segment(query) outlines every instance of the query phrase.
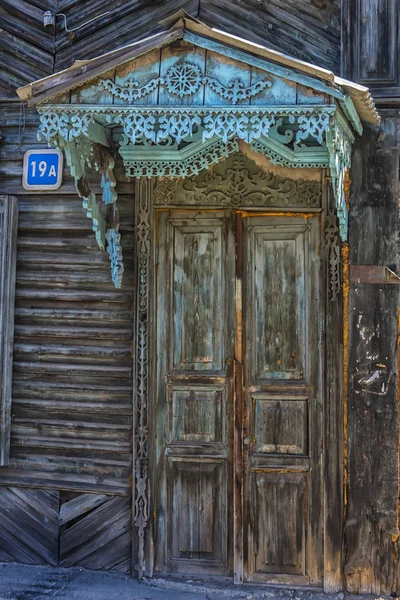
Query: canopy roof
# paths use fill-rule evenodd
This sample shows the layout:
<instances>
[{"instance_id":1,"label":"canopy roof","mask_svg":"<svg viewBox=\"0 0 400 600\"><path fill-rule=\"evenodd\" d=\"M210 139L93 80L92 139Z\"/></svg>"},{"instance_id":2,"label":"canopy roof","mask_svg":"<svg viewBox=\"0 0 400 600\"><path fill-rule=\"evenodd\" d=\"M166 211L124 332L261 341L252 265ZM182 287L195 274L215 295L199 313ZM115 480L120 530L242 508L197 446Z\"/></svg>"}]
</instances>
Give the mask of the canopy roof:
<instances>
[{"instance_id":1,"label":"canopy roof","mask_svg":"<svg viewBox=\"0 0 400 600\"><path fill-rule=\"evenodd\" d=\"M378 125L380 118L368 88L336 76L333 72L232 35L214 28L211 28L191 17L182 10L163 22L167 26L173 23L167 30L89 60L77 60L71 67L42 79L36 81L18 89L17 93L22 100L27 100L31 106L41 103L84 84L104 74L108 71L143 55L157 48L162 47L180 39L196 43L196 35L208 40L211 46L224 54L233 56L229 51L236 49L251 56L269 62L271 67L275 66L276 73L296 81L296 74L301 76L301 82L317 90L324 91L339 99L343 99L347 94L351 99L361 120Z\"/></svg>"},{"instance_id":2,"label":"canopy roof","mask_svg":"<svg viewBox=\"0 0 400 600\"><path fill-rule=\"evenodd\" d=\"M113 173L115 154L119 151L128 177L166 177L172 179L194 176L239 150L239 141L244 142L251 151L266 156L274 166L329 169L341 239L347 241L348 209L343 186L351 163L351 148L356 134L362 134L362 121L377 125L380 119L368 89L335 76L332 72L207 26L181 11L162 23L167 30L90 60L77 61L69 68L18 89L18 96L40 112L39 138L64 151L68 165L100 248L109 252L112 276L115 286L120 288L124 269L119 224L116 183ZM92 168L101 174L101 198L91 187L88 173Z\"/></svg>"}]
</instances>

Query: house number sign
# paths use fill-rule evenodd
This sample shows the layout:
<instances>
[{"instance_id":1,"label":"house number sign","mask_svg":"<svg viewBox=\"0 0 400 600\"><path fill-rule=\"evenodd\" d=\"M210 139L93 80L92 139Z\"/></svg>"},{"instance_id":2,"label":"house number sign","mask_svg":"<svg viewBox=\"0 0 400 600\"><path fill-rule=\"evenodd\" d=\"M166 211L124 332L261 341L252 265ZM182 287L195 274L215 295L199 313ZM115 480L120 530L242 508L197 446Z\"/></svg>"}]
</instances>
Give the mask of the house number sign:
<instances>
[{"instance_id":1,"label":"house number sign","mask_svg":"<svg viewBox=\"0 0 400 600\"><path fill-rule=\"evenodd\" d=\"M23 165L23 186L25 190L47 191L55 190L59 188L62 182L63 162L63 155L61 151L54 149L40 149L36 150L30 150L25 153Z\"/></svg>"}]
</instances>

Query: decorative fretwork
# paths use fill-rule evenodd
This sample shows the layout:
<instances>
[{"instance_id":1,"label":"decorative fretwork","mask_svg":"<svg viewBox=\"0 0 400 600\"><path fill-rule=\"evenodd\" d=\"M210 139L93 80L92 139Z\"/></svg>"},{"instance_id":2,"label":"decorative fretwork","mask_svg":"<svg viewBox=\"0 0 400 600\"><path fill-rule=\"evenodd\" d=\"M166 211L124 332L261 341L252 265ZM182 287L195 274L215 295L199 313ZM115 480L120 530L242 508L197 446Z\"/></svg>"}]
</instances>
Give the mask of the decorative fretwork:
<instances>
[{"instance_id":1,"label":"decorative fretwork","mask_svg":"<svg viewBox=\"0 0 400 600\"><path fill-rule=\"evenodd\" d=\"M304 180L292 180L261 169L247 157L241 154L234 154L230 158L214 167L213 171L202 171L198 176L185 179L177 179L170 181L161 178L157 183L153 196L154 204L173 204L216 206L247 207L253 206L258 207L270 206L311 208L320 206L321 200L321 186L319 182Z\"/></svg>"},{"instance_id":2,"label":"decorative fretwork","mask_svg":"<svg viewBox=\"0 0 400 600\"><path fill-rule=\"evenodd\" d=\"M135 147L135 152L130 151L129 147L121 149L127 177L140 177L144 176L149 177L185 177L198 174L202 169L208 169L211 165L219 162L230 155L231 153L239 150L239 145L237 140L230 140L226 143L218 139L211 144L201 144L188 148L188 152L177 149L169 149L163 153L165 154L165 159L155 158L143 158L143 154L140 150L141 147Z\"/></svg>"},{"instance_id":3,"label":"decorative fretwork","mask_svg":"<svg viewBox=\"0 0 400 600\"><path fill-rule=\"evenodd\" d=\"M253 141L250 145L252 150L267 157L271 163L277 166L283 166L293 168L325 168L329 167L329 157L325 148L321 147L302 149L299 152L297 146L293 150L281 144L276 144L271 135L267 138L262 138Z\"/></svg>"},{"instance_id":4,"label":"decorative fretwork","mask_svg":"<svg viewBox=\"0 0 400 600\"><path fill-rule=\"evenodd\" d=\"M149 449L148 429L149 419L148 421L149 362L148 323L149 315L149 272L150 264L151 194L152 182L146 179L137 180L135 196L137 205L136 222L136 250L137 272L136 337L137 342L136 353L136 380L135 384L136 404L135 433L135 479L134 512L133 518L138 538L138 562L137 567L138 577L142 578L145 573L145 532L148 525L149 515L148 453Z\"/></svg>"},{"instance_id":5,"label":"decorative fretwork","mask_svg":"<svg viewBox=\"0 0 400 600\"><path fill-rule=\"evenodd\" d=\"M121 287L123 268L123 262L121 244L121 237L118 230L118 225L109 226L106 221L104 208L108 205L113 205L114 222L118 223L117 193L115 189L116 183L114 175L114 159L109 149L103 144L108 142L104 128L94 120L93 115L85 114L59 114L53 111L48 114L48 118L42 121L43 126L39 129L38 138L45 138L48 142L65 151L67 165L74 180L76 189L87 215L91 220L97 243L101 250L107 250L110 258L112 279L116 287ZM100 173L101 200L104 206L102 207L93 190L89 181L88 168ZM97 138L101 143L95 142Z\"/></svg>"},{"instance_id":6,"label":"decorative fretwork","mask_svg":"<svg viewBox=\"0 0 400 600\"><path fill-rule=\"evenodd\" d=\"M112 280L116 288L121 288L124 269L121 242L121 235L118 227L113 229L108 229L106 233L107 246L107 250L110 260Z\"/></svg>"},{"instance_id":7,"label":"decorative fretwork","mask_svg":"<svg viewBox=\"0 0 400 600\"><path fill-rule=\"evenodd\" d=\"M350 167L351 145L354 137L342 114L332 105L309 105L260 107L256 106L200 107L191 106L179 107L90 106L55 105L50 109L40 108L41 122L39 134L57 145L88 137L92 139L101 127L121 126L123 135L121 150L130 175L185 177L217 161L225 154L229 144L236 144L239 139L250 144L253 149L266 155L275 163L299 167L324 167L329 163L339 222L340 237L344 242L347 238L347 209L343 191L345 172ZM127 157L124 148L131 144L139 149L147 145L143 156Z\"/></svg>"},{"instance_id":8,"label":"decorative fretwork","mask_svg":"<svg viewBox=\"0 0 400 600\"><path fill-rule=\"evenodd\" d=\"M132 76L127 78L124 86L116 84L111 79L100 80L99 83L113 96L123 100L130 104L137 100L147 96L157 89L161 78L154 78L142 87Z\"/></svg>"},{"instance_id":9,"label":"decorative fretwork","mask_svg":"<svg viewBox=\"0 0 400 600\"><path fill-rule=\"evenodd\" d=\"M168 92L181 98L194 95L202 85L206 85L221 97L235 104L253 97L272 85L271 81L267 79L260 80L253 84L248 86L239 78L232 79L225 85L215 78L203 75L199 65L185 61L181 61L169 68L164 77L155 77L142 86L131 76L126 80L125 85L119 85L108 79L99 81L101 85L113 96L123 100L130 104L149 95L160 86L167 88Z\"/></svg>"},{"instance_id":10,"label":"decorative fretwork","mask_svg":"<svg viewBox=\"0 0 400 600\"><path fill-rule=\"evenodd\" d=\"M247 86L241 79L237 78L229 81L227 85L223 85L219 80L209 77L204 77L203 82L208 85L212 90L223 98L229 100L234 104L240 101L246 100L255 96L266 89L272 86L272 82L266 79L260 80L253 85Z\"/></svg>"},{"instance_id":11,"label":"decorative fretwork","mask_svg":"<svg viewBox=\"0 0 400 600\"><path fill-rule=\"evenodd\" d=\"M39 109L41 122L39 129L39 136L52 143L60 136L67 141L80 135L88 136L91 130L98 122L121 125L125 134L131 143L135 143L139 140L145 139L154 143L161 143L168 138L179 144L183 140L188 141L202 133L202 142L216 136L225 142L229 139L236 137L249 143L263 136L267 138L270 132L277 124L284 131L279 135L283 144L291 144L296 131L296 143L303 146L318 145L323 142L324 134L329 127L329 122L336 109L332 106L311 106L271 107L263 108L251 106L229 107L119 107L105 105L96 107L96 120L93 116L93 107L81 105L57 105L48 110L44 108Z\"/></svg>"},{"instance_id":12,"label":"decorative fretwork","mask_svg":"<svg viewBox=\"0 0 400 600\"><path fill-rule=\"evenodd\" d=\"M181 98L187 95L192 95L197 92L200 87L202 79L202 75L200 67L195 64L187 62L181 62L171 67L167 72L165 79L163 82L170 93L176 95Z\"/></svg>"},{"instance_id":13,"label":"decorative fretwork","mask_svg":"<svg viewBox=\"0 0 400 600\"><path fill-rule=\"evenodd\" d=\"M71 174L74 179L75 185L78 195L82 198L83 208L85 209L87 217L91 219L92 223L92 230L94 231L97 243L100 249L105 250L105 238L106 226L104 216L101 210L95 194L91 188L87 172L88 167L94 168L99 165L98 156L94 156L95 152L93 144L86 137L80 137L68 142L61 143L59 147L65 150L66 162L70 169ZM112 169L113 164L110 163L108 168ZM103 153L105 149L98 149Z\"/></svg>"},{"instance_id":14,"label":"decorative fretwork","mask_svg":"<svg viewBox=\"0 0 400 600\"><path fill-rule=\"evenodd\" d=\"M331 300L335 300L341 292L340 269L341 252L340 247L339 229L337 223L337 216L332 212L326 217L325 230L325 246L327 254L327 258L329 267L329 273L328 282L329 296Z\"/></svg>"},{"instance_id":15,"label":"decorative fretwork","mask_svg":"<svg viewBox=\"0 0 400 600\"><path fill-rule=\"evenodd\" d=\"M332 180L332 185L339 223L340 236L343 241L347 241L348 231L348 210L345 193L345 182L346 174L351 165L351 146L354 138L349 130L341 119L336 119L327 132L326 138L326 143L329 151L330 161L330 169Z\"/></svg>"},{"instance_id":16,"label":"decorative fretwork","mask_svg":"<svg viewBox=\"0 0 400 600\"><path fill-rule=\"evenodd\" d=\"M323 141L325 132L328 130L330 121L329 114L322 112L317 115L300 115L298 118L299 129L296 134L296 145L303 144L308 139L316 139L321 145Z\"/></svg>"}]
</instances>

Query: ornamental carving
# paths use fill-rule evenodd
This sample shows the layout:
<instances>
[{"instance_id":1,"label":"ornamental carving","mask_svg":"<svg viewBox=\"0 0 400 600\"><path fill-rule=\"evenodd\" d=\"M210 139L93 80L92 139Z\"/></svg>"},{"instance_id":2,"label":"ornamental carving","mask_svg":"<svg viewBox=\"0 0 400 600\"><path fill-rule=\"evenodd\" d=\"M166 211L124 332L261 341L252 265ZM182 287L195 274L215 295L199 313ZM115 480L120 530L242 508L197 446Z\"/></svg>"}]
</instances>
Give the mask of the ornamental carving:
<instances>
[{"instance_id":1,"label":"ornamental carving","mask_svg":"<svg viewBox=\"0 0 400 600\"><path fill-rule=\"evenodd\" d=\"M89 128L98 126L100 122L106 125L120 125L127 139L133 144L146 140L150 142L163 145L167 138L178 144L182 141L191 141L200 135L203 142L214 137L220 138L226 143L228 139L236 137L250 143L262 137L268 137L270 133L284 145L291 145L299 147L321 145L330 125L331 118L335 111L335 107L303 106L258 108L253 106L237 107L119 107L103 105L96 108L96 120L90 107L64 105L40 112L41 124L38 131L38 139L46 139L48 143L54 143L60 137L66 141L82 136L90 136Z\"/></svg>"},{"instance_id":2,"label":"ornamental carving","mask_svg":"<svg viewBox=\"0 0 400 600\"><path fill-rule=\"evenodd\" d=\"M111 275L114 286L118 289L122 287L122 280L124 271L124 267L121 243L121 235L118 228L108 229L105 236L107 241L107 250L109 257L111 269Z\"/></svg>"},{"instance_id":3,"label":"ornamental carving","mask_svg":"<svg viewBox=\"0 0 400 600\"><path fill-rule=\"evenodd\" d=\"M184 158L178 150L170 151L165 158L145 159L140 155L140 149L134 158L128 157L127 151L121 148L121 154L123 157L126 175L129 177L169 177L171 178L178 177L182 178L198 174L204 169L208 169L211 165L219 162L234 152L239 150L239 145L237 140L230 140L225 144L220 140L208 145L200 145L196 148L192 148L188 156Z\"/></svg>"},{"instance_id":4,"label":"ornamental carving","mask_svg":"<svg viewBox=\"0 0 400 600\"><path fill-rule=\"evenodd\" d=\"M321 184L315 181L301 180L295 181L258 168L251 160L242 154L236 153L222 163L214 167L213 171L203 171L198 176L184 179L172 180L160 179L157 183L153 196L154 203L160 205L176 204L215 206L244 207L259 207L270 206L315 208L320 206L321 200Z\"/></svg>"},{"instance_id":5,"label":"ornamental carving","mask_svg":"<svg viewBox=\"0 0 400 600\"><path fill-rule=\"evenodd\" d=\"M201 71L200 67L194 64L186 62L183 62L171 67L168 71L165 78L165 84L169 92L181 98L186 95L193 95L199 88L201 84Z\"/></svg>"},{"instance_id":6,"label":"ornamental carving","mask_svg":"<svg viewBox=\"0 0 400 600\"><path fill-rule=\"evenodd\" d=\"M325 239L327 259L329 267L328 283L329 295L330 299L334 302L341 292L341 280L340 275L341 253L340 246L339 229L337 225L337 216L332 212L326 217L325 230Z\"/></svg>"},{"instance_id":7,"label":"ornamental carving","mask_svg":"<svg viewBox=\"0 0 400 600\"><path fill-rule=\"evenodd\" d=\"M351 164L351 145L354 138L350 133L346 131L344 124L337 119L327 131L326 142L330 158L330 169L332 180L332 185L339 223L340 236L343 241L347 241L348 231L348 210L345 192L345 179Z\"/></svg>"},{"instance_id":8,"label":"ornamental carving","mask_svg":"<svg viewBox=\"0 0 400 600\"><path fill-rule=\"evenodd\" d=\"M150 515L148 470L149 466L149 440L148 436L149 418L148 412L149 404L149 343L148 334L149 312L149 289L151 208L151 192L152 182L143 179L137 181L135 194L139 202L136 218L136 245L137 249L136 264L139 284L137 290L136 303L136 334L137 346L135 354L135 385L136 403L135 426L135 476L133 520L138 538L138 562L136 566L139 579L145 575L145 532L148 525Z\"/></svg>"},{"instance_id":9,"label":"ornamental carving","mask_svg":"<svg viewBox=\"0 0 400 600\"><path fill-rule=\"evenodd\" d=\"M201 85L207 85L222 98L230 101L234 104L251 98L272 85L271 81L267 79L257 81L255 84L248 86L239 78L232 79L225 85L215 78L207 76L203 76L200 67L196 64L185 61L181 61L169 68L164 77L155 77L142 86L131 76L126 80L125 85L118 85L109 79L100 80L100 84L113 96L121 99L130 104L137 100L150 95L158 86L166 87L169 93L180 98L193 95L200 89Z\"/></svg>"}]
</instances>

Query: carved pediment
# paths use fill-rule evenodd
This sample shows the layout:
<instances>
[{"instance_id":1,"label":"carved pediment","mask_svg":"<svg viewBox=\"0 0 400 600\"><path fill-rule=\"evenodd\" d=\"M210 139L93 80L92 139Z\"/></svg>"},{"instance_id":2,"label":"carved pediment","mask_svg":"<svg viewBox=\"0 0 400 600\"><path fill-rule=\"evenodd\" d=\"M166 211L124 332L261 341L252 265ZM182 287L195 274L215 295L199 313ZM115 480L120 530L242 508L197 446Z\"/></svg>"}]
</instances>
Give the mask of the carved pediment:
<instances>
[{"instance_id":1,"label":"carved pediment","mask_svg":"<svg viewBox=\"0 0 400 600\"><path fill-rule=\"evenodd\" d=\"M196 176L180 179L159 179L154 190L153 200L156 205L185 205L223 207L271 207L316 208L321 205L321 184L315 181L305 180L293 180L262 169L255 164L251 159L240 153L234 153L226 160L214 166L211 171L204 170Z\"/></svg>"}]
</instances>

